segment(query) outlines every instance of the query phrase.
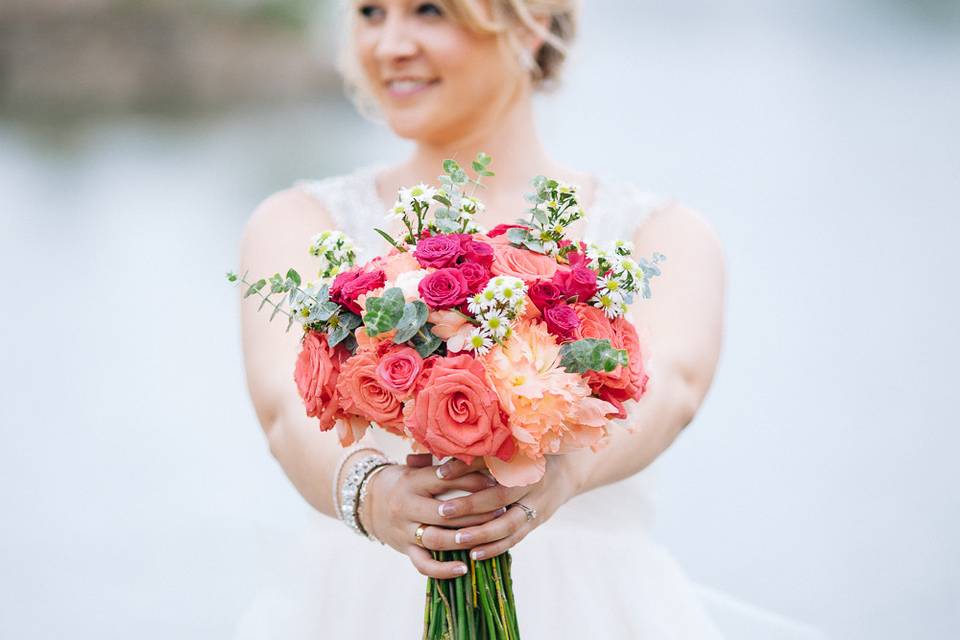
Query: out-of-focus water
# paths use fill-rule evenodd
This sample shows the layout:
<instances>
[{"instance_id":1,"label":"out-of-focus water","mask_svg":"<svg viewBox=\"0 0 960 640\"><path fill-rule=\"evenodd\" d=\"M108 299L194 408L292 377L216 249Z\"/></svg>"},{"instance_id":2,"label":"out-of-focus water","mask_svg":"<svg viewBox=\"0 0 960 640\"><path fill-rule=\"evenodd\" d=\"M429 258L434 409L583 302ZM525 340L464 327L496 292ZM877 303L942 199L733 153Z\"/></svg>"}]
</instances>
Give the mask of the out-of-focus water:
<instances>
[{"instance_id":1,"label":"out-of-focus water","mask_svg":"<svg viewBox=\"0 0 960 640\"><path fill-rule=\"evenodd\" d=\"M960 502L956 488L958 317L953 261L960 188L960 47L949 32L893 21L887 12L850 13L826 4L759 6L730 15L693 2L654 10L640 4L606 1L587 11L583 37L564 92L541 103L543 133L558 156L576 166L634 180L697 207L711 220L724 242L729 270L727 338L715 386L694 424L659 462L659 537L697 581L844 638L948 638L960 634L955 604L960 596ZM272 461L244 394L234 291L224 283L245 218L261 198L300 177L339 173L367 160L399 158L407 148L333 98L314 105L192 118L109 118L77 125L0 121L0 263L7 278L2 341L0 487L0 637L226 637L257 585L259 552L306 517L306 509Z\"/></svg>"}]
</instances>

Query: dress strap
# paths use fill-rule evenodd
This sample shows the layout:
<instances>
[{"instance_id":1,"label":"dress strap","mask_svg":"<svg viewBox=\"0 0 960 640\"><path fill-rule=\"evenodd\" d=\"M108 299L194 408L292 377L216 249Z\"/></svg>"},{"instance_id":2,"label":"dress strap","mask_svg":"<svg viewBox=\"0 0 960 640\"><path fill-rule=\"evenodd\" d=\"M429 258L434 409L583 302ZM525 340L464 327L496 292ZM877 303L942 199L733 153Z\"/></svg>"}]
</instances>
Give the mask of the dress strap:
<instances>
[{"instance_id":1,"label":"dress strap","mask_svg":"<svg viewBox=\"0 0 960 640\"><path fill-rule=\"evenodd\" d=\"M605 244L621 239L628 240L633 238L635 232L652 212L669 202L670 198L648 191L629 181L600 178L594 202L586 212L584 235L587 241Z\"/></svg>"}]
</instances>

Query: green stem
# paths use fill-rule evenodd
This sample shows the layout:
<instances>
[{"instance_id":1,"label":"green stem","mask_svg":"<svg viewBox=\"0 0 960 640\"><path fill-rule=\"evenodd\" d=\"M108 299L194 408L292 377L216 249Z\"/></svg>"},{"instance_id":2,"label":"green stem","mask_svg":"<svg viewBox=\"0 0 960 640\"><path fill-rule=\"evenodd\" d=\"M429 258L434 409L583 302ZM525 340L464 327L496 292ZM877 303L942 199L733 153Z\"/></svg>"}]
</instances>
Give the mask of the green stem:
<instances>
[{"instance_id":1,"label":"green stem","mask_svg":"<svg viewBox=\"0 0 960 640\"><path fill-rule=\"evenodd\" d=\"M424 616L424 623L422 640L430 640L430 636L428 632L429 627L432 598L432 584L433 578L428 577L426 589Z\"/></svg>"}]
</instances>

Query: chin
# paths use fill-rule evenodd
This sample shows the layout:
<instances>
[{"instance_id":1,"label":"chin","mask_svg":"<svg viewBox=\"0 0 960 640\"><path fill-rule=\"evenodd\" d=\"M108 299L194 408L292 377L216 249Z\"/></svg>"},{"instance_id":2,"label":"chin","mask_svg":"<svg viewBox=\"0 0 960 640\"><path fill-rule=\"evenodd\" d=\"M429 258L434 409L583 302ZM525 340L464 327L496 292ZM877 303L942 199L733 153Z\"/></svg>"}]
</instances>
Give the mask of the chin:
<instances>
[{"instance_id":1,"label":"chin","mask_svg":"<svg viewBox=\"0 0 960 640\"><path fill-rule=\"evenodd\" d=\"M430 139L435 137L440 129L437 114L427 113L408 114L387 114L386 121L395 134L404 139L417 140Z\"/></svg>"}]
</instances>

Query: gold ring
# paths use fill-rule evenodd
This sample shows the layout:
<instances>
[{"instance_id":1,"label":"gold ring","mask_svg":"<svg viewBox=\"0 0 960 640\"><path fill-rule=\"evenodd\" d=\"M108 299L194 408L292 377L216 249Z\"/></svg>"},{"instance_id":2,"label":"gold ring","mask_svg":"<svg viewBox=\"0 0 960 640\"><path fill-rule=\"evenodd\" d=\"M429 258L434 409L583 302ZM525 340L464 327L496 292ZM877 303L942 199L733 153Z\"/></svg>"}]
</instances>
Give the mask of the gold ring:
<instances>
[{"instance_id":1,"label":"gold ring","mask_svg":"<svg viewBox=\"0 0 960 640\"><path fill-rule=\"evenodd\" d=\"M422 539L423 535L425 531L425 525L420 524L416 530L415 535L416 543L420 546L425 548Z\"/></svg>"}]
</instances>

